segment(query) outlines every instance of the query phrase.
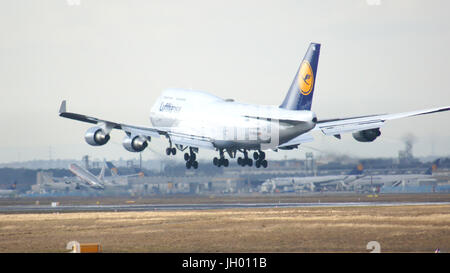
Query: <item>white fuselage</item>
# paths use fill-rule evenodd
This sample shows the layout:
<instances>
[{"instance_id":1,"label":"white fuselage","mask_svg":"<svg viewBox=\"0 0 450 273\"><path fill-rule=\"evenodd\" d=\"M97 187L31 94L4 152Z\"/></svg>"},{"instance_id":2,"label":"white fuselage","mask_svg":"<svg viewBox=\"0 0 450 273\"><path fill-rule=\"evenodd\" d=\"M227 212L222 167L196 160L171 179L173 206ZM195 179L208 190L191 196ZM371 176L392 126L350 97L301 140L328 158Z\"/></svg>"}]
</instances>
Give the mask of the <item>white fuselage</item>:
<instances>
[{"instance_id":1,"label":"white fuselage","mask_svg":"<svg viewBox=\"0 0 450 273\"><path fill-rule=\"evenodd\" d=\"M223 99L205 92L182 89L168 89L163 92L151 109L150 118L152 125L170 132L207 138L213 142L215 148L238 149L261 149L263 144L267 144L267 148L275 147L311 130L315 127L316 115L311 111L288 110L273 106L245 104Z\"/></svg>"}]
</instances>

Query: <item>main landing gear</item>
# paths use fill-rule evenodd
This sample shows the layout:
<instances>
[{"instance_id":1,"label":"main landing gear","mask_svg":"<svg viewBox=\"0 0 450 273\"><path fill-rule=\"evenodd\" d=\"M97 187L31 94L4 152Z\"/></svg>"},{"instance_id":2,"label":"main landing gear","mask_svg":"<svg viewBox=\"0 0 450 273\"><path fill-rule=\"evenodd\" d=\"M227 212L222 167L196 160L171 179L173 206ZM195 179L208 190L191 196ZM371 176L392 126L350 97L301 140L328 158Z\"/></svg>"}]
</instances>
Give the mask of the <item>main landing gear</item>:
<instances>
[{"instance_id":1,"label":"main landing gear","mask_svg":"<svg viewBox=\"0 0 450 273\"><path fill-rule=\"evenodd\" d=\"M250 168L253 164L253 160L248 157L248 152L245 150L243 151L244 157L245 158L239 157L237 160L238 165L242 166L242 167L246 166L250 166Z\"/></svg>"},{"instance_id":2,"label":"main landing gear","mask_svg":"<svg viewBox=\"0 0 450 273\"><path fill-rule=\"evenodd\" d=\"M258 169L259 168L262 166L264 168L266 168L268 164L267 160L265 160L265 153L263 151L259 151L259 154L258 152L254 152L253 155L254 160L255 158L255 165Z\"/></svg>"},{"instance_id":3,"label":"main landing gear","mask_svg":"<svg viewBox=\"0 0 450 273\"><path fill-rule=\"evenodd\" d=\"M265 153L259 150L259 151L253 153L253 158L254 159L249 158L247 150L238 150L244 154L244 157L239 157L237 160L238 165L243 166L241 167L248 166L252 167L253 165L253 159L255 160L255 165L257 168L264 167L262 168L267 168L268 164L267 160L265 158ZM220 158L214 157L213 162L214 165L220 167L222 166L227 167L229 166L229 160L224 157L224 151L220 149L219 154L220 152ZM235 158L236 152L237 151L227 151L230 155L230 157Z\"/></svg>"},{"instance_id":4,"label":"main landing gear","mask_svg":"<svg viewBox=\"0 0 450 273\"><path fill-rule=\"evenodd\" d=\"M189 148L189 153L185 153L184 156L184 158L186 162L186 168L189 169L192 167L195 169L199 168L198 167L198 161L196 161L196 156L195 152L198 152L198 149L190 147ZM166 148L166 153L168 156L171 155L176 155L176 153L177 149L174 147L172 147L172 143L170 141L170 147ZM187 149L189 147L177 146L180 151L183 151Z\"/></svg>"},{"instance_id":5,"label":"main landing gear","mask_svg":"<svg viewBox=\"0 0 450 273\"><path fill-rule=\"evenodd\" d=\"M263 151L253 152L253 159L255 159L255 167L257 168L264 167L262 168L267 168L267 164L266 155ZM248 158L248 154L246 150L244 150L244 158L240 157L238 159L238 164L242 166L242 167L246 166L250 166L250 168L253 164L253 160L250 158Z\"/></svg>"},{"instance_id":6,"label":"main landing gear","mask_svg":"<svg viewBox=\"0 0 450 273\"><path fill-rule=\"evenodd\" d=\"M265 160L265 154L263 151L253 152L253 158L255 161L255 166L258 168L262 167L265 168L269 165L268 164L267 160ZM253 164L253 160L248 157L248 153L245 149L243 152L244 154L244 158L240 157L239 157L237 161L240 166L250 166L250 168Z\"/></svg>"},{"instance_id":7,"label":"main landing gear","mask_svg":"<svg viewBox=\"0 0 450 273\"><path fill-rule=\"evenodd\" d=\"M214 165L218 167L225 166L223 167L228 167L229 165L229 160L224 157L224 153L222 149L220 151L220 158L214 157L213 162Z\"/></svg>"},{"instance_id":8,"label":"main landing gear","mask_svg":"<svg viewBox=\"0 0 450 273\"><path fill-rule=\"evenodd\" d=\"M199 168L198 167L198 161L196 161L196 155L191 147L190 149L189 147L189 153L185 153L184 156L184 158L186 162L186 168L189 169L192 167L195 169Z\"/></svg>"}]
</instances>

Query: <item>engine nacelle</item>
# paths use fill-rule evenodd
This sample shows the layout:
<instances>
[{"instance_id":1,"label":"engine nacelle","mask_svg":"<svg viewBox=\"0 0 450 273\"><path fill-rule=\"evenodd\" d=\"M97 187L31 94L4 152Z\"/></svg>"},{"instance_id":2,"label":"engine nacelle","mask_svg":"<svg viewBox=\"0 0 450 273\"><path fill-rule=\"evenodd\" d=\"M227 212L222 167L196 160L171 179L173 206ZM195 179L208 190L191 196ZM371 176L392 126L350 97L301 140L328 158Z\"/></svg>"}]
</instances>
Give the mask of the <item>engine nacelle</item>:
<instances>
[{"instance_id":1,"label":"engine nacelle","mask_svg":"<svg viewBox=\"0 0 450 273\"><path fill-rule=\"evenodd\" d=\"M134 136L128 137L130 136L125 136L122 143L123 147L128 151L133 152L140 152L144 150L148 145L148 141L150 140L142 136Z\"/></svg>"},{"instance_id":2,"label":"engine nacelle","mask_svg":"<svg viewBox=\"0 0 450 273\"><path fill-rule=\"evenodd\" d=\"M87 130L85 135L85 139L87 143L93 146L98 146L106 144L109 140L110 138L109 134L105 133L102 128L98 127L92 127Z\"/></svg>"},{"instance_id":3,"label":"engine nacelle","mask_svg":"<svg viewBox=\"0 0 450 273\"><path fill-rule=\"evenodd\" d=\"M353 134L354 139L360 142L370 142L374 141L377 137L381 135L380 129L378 128L374 128L376 129L371 129L355 132Z\"/></svg>"}]
</instances>

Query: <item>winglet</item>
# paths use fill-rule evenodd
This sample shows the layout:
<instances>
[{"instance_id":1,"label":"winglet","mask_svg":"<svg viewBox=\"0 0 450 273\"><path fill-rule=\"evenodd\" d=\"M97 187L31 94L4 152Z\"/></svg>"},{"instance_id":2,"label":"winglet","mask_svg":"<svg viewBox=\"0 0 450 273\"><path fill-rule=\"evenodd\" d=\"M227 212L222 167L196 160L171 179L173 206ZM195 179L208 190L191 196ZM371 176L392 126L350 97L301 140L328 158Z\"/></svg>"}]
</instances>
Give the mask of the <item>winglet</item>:
<instances>
[{"instance_id":1,"label":"winglet","mask_svg":"<svg viewBox=\"0 0 450 273\"><path fill-rule=\"evenodd\" d=\"M66 111L66 100L63 100L61 103L59 111L60 114L63 113L67 112Z\"/></svg>"}]
</instances>

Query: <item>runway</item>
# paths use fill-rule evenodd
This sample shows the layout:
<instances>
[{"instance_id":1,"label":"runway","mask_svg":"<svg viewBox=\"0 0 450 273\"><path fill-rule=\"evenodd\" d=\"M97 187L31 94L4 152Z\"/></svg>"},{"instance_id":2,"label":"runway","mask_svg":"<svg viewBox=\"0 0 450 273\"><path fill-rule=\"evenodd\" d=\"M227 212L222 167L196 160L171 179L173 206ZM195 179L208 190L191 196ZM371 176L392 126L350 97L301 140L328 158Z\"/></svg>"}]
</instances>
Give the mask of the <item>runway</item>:
<instances>
[{"instance_id":1,"label":"runway","mask_svg":"<svg viewBox=\"0 0 450 273\"><path fill-rule=\"evenodd\" d=\"M254 209L261 208L299 208L338 207L363 207L386 206L441 205L450 205L450 202L349 202L321 203L317 202L315 203L244 203L222 204L137 204L115 205L61 205L57 206L43 205L24 205L2 206L0 208L0 213L42 213L65 212L111 212L142 211L155 211L198 210L212 210L235 209L243 209L250 208Z\"/></svg>"}]
</instances>

